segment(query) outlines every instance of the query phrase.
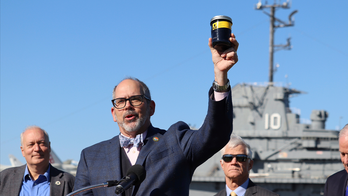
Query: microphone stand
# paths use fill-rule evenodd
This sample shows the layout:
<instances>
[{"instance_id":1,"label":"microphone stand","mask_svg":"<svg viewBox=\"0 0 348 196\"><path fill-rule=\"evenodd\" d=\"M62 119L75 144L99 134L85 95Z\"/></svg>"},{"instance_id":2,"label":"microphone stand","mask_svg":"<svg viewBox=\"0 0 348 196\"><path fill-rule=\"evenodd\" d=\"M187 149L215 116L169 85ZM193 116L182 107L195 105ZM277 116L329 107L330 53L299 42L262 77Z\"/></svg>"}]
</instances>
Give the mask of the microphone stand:
<instances>
[{"instance_id":1,"label":"microphone stand","mask_svg":"<svg viewBox=\"0 0 348 196\"><path fill-rule=\"evenodd\" d=\"M116 180L111 180L113 181L109 181L102 183L94 185L91 185L77 190L72 192L65 196L73 196L77 194L85 191L90 190L97 188L105 187L109 187L118 185L120 183Z\"/></svg>"}]
</instances>

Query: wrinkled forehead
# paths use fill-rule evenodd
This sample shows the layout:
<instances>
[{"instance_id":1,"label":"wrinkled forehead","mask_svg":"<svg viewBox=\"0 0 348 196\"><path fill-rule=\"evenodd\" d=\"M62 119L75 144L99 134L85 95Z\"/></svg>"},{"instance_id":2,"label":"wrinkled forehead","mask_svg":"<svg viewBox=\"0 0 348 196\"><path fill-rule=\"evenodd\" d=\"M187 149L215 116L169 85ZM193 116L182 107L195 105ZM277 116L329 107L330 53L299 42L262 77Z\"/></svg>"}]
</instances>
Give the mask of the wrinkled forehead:
<instances>
[{"instance_id":1,"label":"wrinkled forehead","mask_svg":"<svg viewBox=\"0 0 348 196\"><path fill-rule=\"evenodd\" d=\"M43 141L47 142L48 138L47 138L42 130L35 128L33 129L29 129L24 132L23 137L23 141L26 142L30 142Z\"/></svg>"},{"instance_id":2,"label":"wrinkled forehead","mask_svg":"<svg viewBox=\"0 0 348 196\"><path fill-rule=\"evenodd\" d=\"M348 153L348 134L347 136L343 136L339 138L339 148L340 152L344 152Z\"/></svg>"},{"instance_id":3,"label":"wrinkled forehead","mask_svg":"<svg viewBox=\"0 0 348 196\"><path fill-rule=\"evenodd\" d=\"M243 145L239 144L239 145L233 147L229 146L226 147L225 150L224 154L231 154L235 155L240 154L247 154L246 149L247 148Z\"/></svg>"},{"instance_id":4,"label":"wrinkled forehead","mask_svg":"<svg viewBox=\"0 0 348 196\"><path fill-rule=\"evenodd\" d=\"M127 97L137 95L142 95L141 90L142 90L141 87L140 83L137 81L129 79L126 79L118 84L114 92L114 95L116 98L121 97Z\"/></svg>"}]
</instances>

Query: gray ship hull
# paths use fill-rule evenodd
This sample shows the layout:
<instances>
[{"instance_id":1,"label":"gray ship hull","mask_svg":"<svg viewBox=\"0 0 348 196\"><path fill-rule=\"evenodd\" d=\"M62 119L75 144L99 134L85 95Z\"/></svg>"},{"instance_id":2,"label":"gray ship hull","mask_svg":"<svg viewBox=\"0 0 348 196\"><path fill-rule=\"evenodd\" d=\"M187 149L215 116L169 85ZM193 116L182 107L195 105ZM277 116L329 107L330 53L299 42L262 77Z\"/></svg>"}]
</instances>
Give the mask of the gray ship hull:
<instances>
[{"instance_id":1,"label":"gray ship hull","mask_svg":"<svg viewBox=\"0 0 348 196\"><path fill-rule=\"evenodd\" d=\"M328 112L321 110L313 110L311 116L311 123L308 124L300 123L300 114L294 113L290 107L290 97L295 94L300 94L303 92L297 90L279 86L270 85L264 86L260 85L238 84L232 88L233 105L234 113L233 117L234 127L233 133L242 137L251 147L253 154L254 165L250 173L250 177L252 181L259 185L283 196L291 195L314 196L319 196L324 194L324 187L327 177L344 168L340 160L338 141L338 131L328 130L325 129L325 122L328 116ZM225 177L219 163L222 155L218 152L203 164L195 170L190 189L190 195L213 195L225 187Z\"/></svg>"}]
</instances>

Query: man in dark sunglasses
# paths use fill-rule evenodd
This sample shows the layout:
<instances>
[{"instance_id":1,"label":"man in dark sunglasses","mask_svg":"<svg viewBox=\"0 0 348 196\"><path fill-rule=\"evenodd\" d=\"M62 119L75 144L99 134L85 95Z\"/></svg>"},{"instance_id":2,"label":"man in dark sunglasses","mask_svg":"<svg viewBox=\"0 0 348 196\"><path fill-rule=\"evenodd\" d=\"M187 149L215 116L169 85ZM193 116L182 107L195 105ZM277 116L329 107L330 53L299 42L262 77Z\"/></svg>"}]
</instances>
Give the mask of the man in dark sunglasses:
<instances>
[{"instance_id":1,"label":"man in dark sunglasses","mask_svg":"<svg viewBox=\"0 0 348 196\"><path fill-rule=\"evenodd\" d=\"M252 156L252 152L249 145L240 137L232 133L230 140L225 147L221 150L222 154L222 159L220 160L220 164L225 174L226 187L214 196L265 196L277 196L277 194L259 186L255 185L249 178L249 172L252 168L253 164Z\"/></svg>"}]
</instances>

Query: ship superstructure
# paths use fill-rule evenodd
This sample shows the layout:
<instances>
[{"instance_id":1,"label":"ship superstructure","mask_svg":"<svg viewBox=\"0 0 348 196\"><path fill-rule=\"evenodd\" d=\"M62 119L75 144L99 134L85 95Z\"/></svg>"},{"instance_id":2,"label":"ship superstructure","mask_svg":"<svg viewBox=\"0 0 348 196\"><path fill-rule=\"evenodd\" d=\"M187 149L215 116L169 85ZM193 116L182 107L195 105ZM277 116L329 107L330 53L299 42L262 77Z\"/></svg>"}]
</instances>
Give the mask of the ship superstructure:
<instances>
[{"instance_id":1,"label":"ship superstructure","mask_svg":"<svg viewBox=\"0 0 348 196\"><path fill-rule=\"evenodd\" d=\"M235 85L232 89L233 110L233 132L243 138L252 147L254 164L250 173L250 177L252 181L261 186L277 193L283 196L294 195L309 196L316 196L323 195L324 191L324 187L327 177L336 172L343 169L340 157L338 142L338 131L325 129L325 123L328 116L328 112L324 110L313 110L310 116L310 122L301 122L300 117L300 109L290 108L290 98L296 95L305 93L287 86L278 85L273 82L273 70L271 70L270 71L269 81L264 84L251 84L243 83ZM222 155L218 152L196 170L190 187L190 196L198 195L203 196L213 195L225 187L225 177L219 163ZM256 9L269 8L272 10L276 7L289 6L285 3L278 5L263 5L259 2L256 6ZM282 26L274 25L275 22L280 20L274 17L274 13L268 14L271 19L271 33L274 33L274 28ZM270 66L273 69L273 59L274 46L272 41L270 46ZM293 11L289 17L289 24L293 25L290 18L297 11ZM288 44L283 46L289 47L290 43L288 38ZM272 39L273 35L269 36Z\"/></svg>"}]
</instances>

